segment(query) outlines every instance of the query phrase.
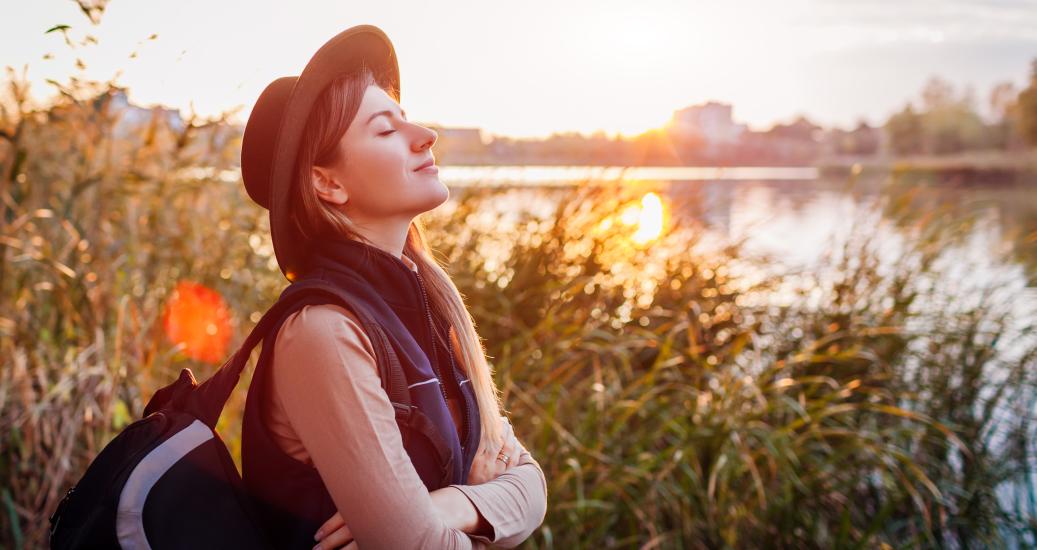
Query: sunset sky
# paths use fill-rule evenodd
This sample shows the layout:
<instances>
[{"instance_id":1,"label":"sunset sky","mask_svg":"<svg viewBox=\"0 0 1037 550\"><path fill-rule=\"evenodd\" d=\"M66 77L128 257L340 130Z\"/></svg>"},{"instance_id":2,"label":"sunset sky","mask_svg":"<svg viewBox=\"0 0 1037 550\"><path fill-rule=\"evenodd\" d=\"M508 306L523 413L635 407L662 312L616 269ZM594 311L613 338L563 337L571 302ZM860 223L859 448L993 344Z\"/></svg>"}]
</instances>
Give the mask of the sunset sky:
<instances>
[{"instance_id":1,"label":"sunset sky","mask_svg":"<svg viewBox=\"0 0 1037 550\"><path fill-rule=\"evenodd\" d=\"M120 83L130 88L130 100L141 105L159 104L209 114L242 106L236 118L243 123L262 88L276 77L298 73L315 50L338 31L363 22L382 27L393 41L401 63L402 103L411 120L448 126L479 127L492 134L544 137L554 131L635 133L664 125L675 110L712 99L733 104L735 119L759 131L802 114L825 126L852 127L860 117L876 125L917 95L929 75L943 76L959 89L972 84L982 113L992 84L1008 80L1022 87L1028 79L1030 60L1037 57L1037 0L815 0L661 1L455 1L425 2L302 0L296 2L111 0L99 26L93 29L72 0L9 1L0 42L0 65L27 69L35 98L53 96L47 77L66 83L78 54L88 64L87 76L106 81L121 69ZM93 33L101 43L70 50L59 33L43 34L55 24L70 24L72 39Z\"/></svg>"}]
</instances>

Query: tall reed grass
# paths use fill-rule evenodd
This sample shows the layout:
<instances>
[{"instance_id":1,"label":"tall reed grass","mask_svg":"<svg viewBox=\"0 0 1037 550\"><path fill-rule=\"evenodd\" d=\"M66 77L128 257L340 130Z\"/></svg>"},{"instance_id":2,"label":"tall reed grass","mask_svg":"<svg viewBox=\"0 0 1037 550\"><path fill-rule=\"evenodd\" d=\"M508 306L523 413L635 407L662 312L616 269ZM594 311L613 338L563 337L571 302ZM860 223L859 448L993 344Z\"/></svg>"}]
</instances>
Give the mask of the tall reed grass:
<instances>
[{"instance_id":1,"label":"tall reed grass","mask_svg":"<svg viewBox=\"0 0 1037 550\"><path fill-rule=\"evenodd\" d=\"M751 255L737 242L712 245L699 225L672 225L650 242L635 242L617 214L641 199L643 188L590 186L542 192L547 214L495 211L504 189L454 189L455 200L425 218L432 242L462 291L484 339L519 437L544 467L549 484L548 517L527 547L747 548L982 547L1035 540L1032 464L1035 345L1011 314L1012 289L998 285L968 296L944 271L948 251L962 247L972 226L966 217L919 216L910 195L891 191L881 217L901 229L897 263L883 264L872 225L862 225L846 241L834 244L825 270L792 271L775 259ZM0 235L0 541L13 548L44 546L49 512L104 444L141 412L148 397L186 365L205 378L216 366L191 359L161 330L162 311L178 281L193 280L219 292L229 305L236 346L285 284L273 258L265 212L250 203L232 169L241 143L219 120L190 120L181 128L158 113L139 129L120 124L116 90L108 89L43 110L5 111L2 168L3 231ZM246 378L218 427L236 455ZM12 79L12 98L26 95Z\"/></svg>"}]
</instances>

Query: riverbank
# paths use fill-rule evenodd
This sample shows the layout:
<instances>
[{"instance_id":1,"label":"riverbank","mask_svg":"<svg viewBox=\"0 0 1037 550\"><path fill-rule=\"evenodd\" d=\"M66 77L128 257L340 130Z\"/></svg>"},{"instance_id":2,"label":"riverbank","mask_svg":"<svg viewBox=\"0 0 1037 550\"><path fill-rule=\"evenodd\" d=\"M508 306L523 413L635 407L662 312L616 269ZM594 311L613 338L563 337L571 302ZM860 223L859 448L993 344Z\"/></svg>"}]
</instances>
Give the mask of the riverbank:
<instances>
[{"instance_id":1,"label":"riverbank","mask_svg":"<svg viewBox=\"0 0 1037 550\"><path fill-rule=\"evenodd\" d=\"M981 151L949 156L919 155L901 157L835 157L822 159L814 164L822 176L844 177L856 174L892 174L898 176L933 178L943 182L998 183L1014 183L1037 182L1037 151L1022 152Z\"/></svg>"}]
</instances>

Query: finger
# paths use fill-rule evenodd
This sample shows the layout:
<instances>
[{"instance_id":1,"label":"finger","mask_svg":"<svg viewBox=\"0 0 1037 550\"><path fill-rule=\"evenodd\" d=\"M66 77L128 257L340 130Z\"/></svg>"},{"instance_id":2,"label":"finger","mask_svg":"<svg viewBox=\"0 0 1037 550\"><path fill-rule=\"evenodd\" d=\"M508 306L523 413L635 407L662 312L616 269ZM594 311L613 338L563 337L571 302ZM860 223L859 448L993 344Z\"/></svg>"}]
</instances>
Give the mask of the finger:
<instances>
[{"instance_id":1,"label":"finger","mask_svg":"<svg viewBox=\"0 0 1037 550\"><path fill-rule=\"evenodd\" d=\"M508 434L513 433L513 428L509 420L505 417L501 415L501 432L504 437L508 437Z\"/></svg>"},{"instance_id":2,"label":"finger","mask_svg":"<svg viewBox=\"0 0 1037 550\"><path fill-rule=\"evenodd\" d=\"M344 520L340 513L338 511L320 527L315 535L315 539L319 541L329 534L345 524Z\"/></svg>"},{"instance_id":3,"label":"finger","mask_svg":"<svg viewBox=\"0 0 1037 550\"><path fill-rule=\"evenodd\" d=\"M505 445L507 441L515 437L513 426L509 424L504 425L503 431Z\"/></svg>"},{"instance_id":4,"label":"finger","mask_svg":"<svg viewBox=\"0 0 1037 550\"><path fill-rule=\"evenodd\" d=\"M504 452L508 455L508 463L507 465L509 468L516 463L519 450L519 444L517 438L513 435L507 439Z\"/></svg>"},{"instance_id":5,"label":"finger","mask_svg":"<svg viewBox=\"0 0 1037 550\"><path fill-rule=\"evenodd\" d=\"M343 526L327 535L319 544L322 550L329 550L338 548L343 546L353 539L353 536L347 526L343 525Z\"/></svg>"},{"instance_id":6,"label":"finger","mask_svg":"<svg viewBox=\"0 0 1037 550\"><path fill-rule=\"evenodd\" d=\"M506 443L509 438L514 436L514 432L512 426L509 424L505 424L502 428L502 432L503 442ZM503 443L502 446L503 448Z\"/></svg>"},{"instance_id":7,"label":"finger","mask_svg":"<svg viewBox=\"0 0 1037 550\"><path fill-rule=\"evenodd\" d=\"M501 447L498 451L497 455L499 458L501 454L507 455L507 460L506 462L502 456L498 462L501 470L507 470L513 460L515 448L511 441L515 439L513 428L510 423L505 421L502 427L503 431L502 435L503 439ZM506 421L506 417L500 417Z\"/></svg>"},{"instance_id":8,"label":"finger","mask_svg":"<svg viewBox=\"0 0 1037 550\"><path fill-rule=\"evenodd\" d=\"M506 465L501 454L503 451L506 455L503 445L502 445L493 456L494 457L488 459L492 461L492 469L494 474L494 478L498 476L506 470Z\"/></svg>"},{"instance_id":9,"label":"finger","mask_svg":"<svg viewBox=\"0 0 1037 550\"><path fill-rule=\"evenodd\" d=\"M510 440L514 438L514 433L509 424L504 429L502 435L502 440L500 448L498 451L498 455L503 451L507 455L508 451Z\"/></svg>"},{"instance_id":10,"label":"finger","mask_svg":"<svg viewBox=\"0 0 1037 550\"><path fill-rule=\"evenodd\" d=\"M511 436L507 436L501 449L496 458L496 464L498 468L498 472L502 473L508 469L512 460L512 456L513 452L510 444Z\"/></svg>"},{"instance_id":11,"label":"finger","mask_svg":"<svg viewBox=\"0 0 1037 550\"><path fill-rule=\"evenodd\" d=\"M502 424L501 435L500 443L492 445L492 457L495 458L498 456L512 432L508 424Z\"/></svg>"}]
</instances>

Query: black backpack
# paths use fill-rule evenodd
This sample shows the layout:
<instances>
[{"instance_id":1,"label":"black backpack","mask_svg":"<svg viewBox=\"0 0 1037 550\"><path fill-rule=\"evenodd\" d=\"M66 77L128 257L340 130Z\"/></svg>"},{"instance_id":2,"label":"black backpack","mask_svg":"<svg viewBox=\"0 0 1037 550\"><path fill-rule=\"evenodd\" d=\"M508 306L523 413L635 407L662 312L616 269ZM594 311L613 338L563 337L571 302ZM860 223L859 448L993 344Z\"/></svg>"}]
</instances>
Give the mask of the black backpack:
<instances>
[{"instance_id":1,"label":"black backpack","mask_svg":"<svg viewBox=\"0 0 1037 550\"><path fill-rule=\"evenodd\" d=\"M371 338L378 362L382 385L394 405L398 424L409 427L412 407L402 366L381 327L348 291L318 280L300 280L288 286L234 354L207 380L199 385L190 369L184 368L175 382L158 390L146 405L143 417L129 425L102 449L77 483L65 495L50 518L50 548L55 549L77 549L270 548L232 457L214 427L254 348L280 320L303 304L338 303L356 313ZM418 421L413 428L422 431L426 428Z\"/></svg>"}]
</instances>

